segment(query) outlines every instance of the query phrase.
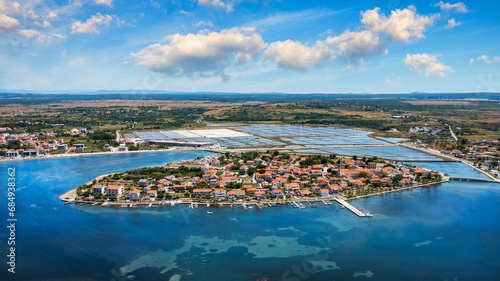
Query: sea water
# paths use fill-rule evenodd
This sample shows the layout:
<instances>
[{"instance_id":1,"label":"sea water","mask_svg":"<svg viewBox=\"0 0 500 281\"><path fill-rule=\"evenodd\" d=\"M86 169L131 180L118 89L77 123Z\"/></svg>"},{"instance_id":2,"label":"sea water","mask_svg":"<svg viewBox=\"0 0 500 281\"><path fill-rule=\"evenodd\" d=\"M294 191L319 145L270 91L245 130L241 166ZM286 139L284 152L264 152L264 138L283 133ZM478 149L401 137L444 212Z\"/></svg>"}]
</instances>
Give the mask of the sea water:
<instances>
[{"instance_id":1,"label":"sea water","mask_svg":"<svg viewBox=\"0 0 500 281\"><path fill-rule=\"evenodd\" d=\"M212 215L207 215L204 205L194 210L182 205L153 208L140 207L135 209L96 206L65 205L57 199L63 193L102 174L190 159L209 154L201 151L184 151L90 156L0 163L1 183L0 251L2 255L0 280L82 280L215 280L479 280L500 280L500 185L494 183L452 182L434 186L351 201L354 206L372 214L374 218L359 218L346 209L339 209L339 204L326 205L318 201L318 208L297 209L287 206L256 208L246 211L241 208L211 207ZM7 202L6 193L7 171L8 167L15 167L17 184L16 199L16 274L7 273ZM455 169L475 175L473 170L460 163L413 163L450 173Z\"/></svg>"}]
</instances>

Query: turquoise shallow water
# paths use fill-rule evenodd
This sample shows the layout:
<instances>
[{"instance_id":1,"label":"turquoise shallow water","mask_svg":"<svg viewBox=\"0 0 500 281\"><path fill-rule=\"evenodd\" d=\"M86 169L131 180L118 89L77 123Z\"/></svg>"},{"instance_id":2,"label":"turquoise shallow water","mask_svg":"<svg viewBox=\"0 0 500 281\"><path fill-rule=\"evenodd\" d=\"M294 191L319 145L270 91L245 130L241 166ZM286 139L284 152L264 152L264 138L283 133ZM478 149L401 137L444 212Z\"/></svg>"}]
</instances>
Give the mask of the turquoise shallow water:
<instances>
[{"instance_id":1,"label":"turquoise shallow water","mask_svg":"<svg viewBox=\"0 0 500 281\"><path fill-rule=\"evenodd\" d=\"M362 219L335 204L299 210L286 206L245 211L240 208L211 208L215 215L207 216L205 206L193 211L185 206L153 208L125 209L71 205L65 205L57 199L60 194L101 174L204 156L205 152L180 152L109 155L34 161L0 162L2 187L0 207L1 223L6 224L5 174L8 167L15 166L17 170L18 189L17 194L17 274L11 275L6 272L6 227L0 227L0 250L3 257L0 280L83 280L214 280L500 280L500 184L453 182L433 187L419 189L353 201L353 205L374 214L374 218ZM472 169L453 163L414 163L444 172L475 173Z\"/></svg>"}]
</instances>

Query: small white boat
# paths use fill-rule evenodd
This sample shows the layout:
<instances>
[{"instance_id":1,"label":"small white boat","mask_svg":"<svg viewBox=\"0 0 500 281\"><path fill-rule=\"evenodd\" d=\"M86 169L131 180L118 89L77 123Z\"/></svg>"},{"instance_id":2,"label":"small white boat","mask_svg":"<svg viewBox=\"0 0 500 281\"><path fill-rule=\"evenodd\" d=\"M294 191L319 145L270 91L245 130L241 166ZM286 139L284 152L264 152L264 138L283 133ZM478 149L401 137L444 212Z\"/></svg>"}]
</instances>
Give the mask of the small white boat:
<instances>
[{"instance_id":1,"label":"small white boat","mask_svg":"<svg viewBox=\"0 0 500 281\"><path fill-rule=\"evenodd\" d=\"M213 212L207 211L208 216L209 215L213 215Z\"/></svg>"}]
</instances>

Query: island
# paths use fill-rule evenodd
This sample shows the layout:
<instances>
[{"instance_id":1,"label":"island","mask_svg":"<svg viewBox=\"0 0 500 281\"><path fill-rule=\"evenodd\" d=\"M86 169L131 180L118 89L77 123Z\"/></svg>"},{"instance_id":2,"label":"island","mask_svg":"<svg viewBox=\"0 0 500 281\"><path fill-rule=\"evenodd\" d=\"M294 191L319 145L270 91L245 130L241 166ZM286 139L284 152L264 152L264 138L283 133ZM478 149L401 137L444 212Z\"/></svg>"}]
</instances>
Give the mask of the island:
<instances>
[{"instance_id":1,"label":"island","mask_svg":"<svg viewBox=\"0 0 500 281\"><path fill-rule=\"evenodd\" d=\"M252 205L261 208L262 204L290 203L299 208L304 208L303 201L314 207L311 202L321 201L328 205L327 200L335 200L344 205L342 201L368 196L442 183L450 180L445 174L397 162L374 157L340 157L336 155L312 154L302 155L276 151L257 152L256 151L219 153L179 163L169 163L160 166L143 168L101 176L68 192L59 198L67 203L74 203L109 206L135 207L139 205L157 206L181 203L188 204L194 208L200 203L219 205L243 205L246 209Z\"/></svg>"}]
</instances>

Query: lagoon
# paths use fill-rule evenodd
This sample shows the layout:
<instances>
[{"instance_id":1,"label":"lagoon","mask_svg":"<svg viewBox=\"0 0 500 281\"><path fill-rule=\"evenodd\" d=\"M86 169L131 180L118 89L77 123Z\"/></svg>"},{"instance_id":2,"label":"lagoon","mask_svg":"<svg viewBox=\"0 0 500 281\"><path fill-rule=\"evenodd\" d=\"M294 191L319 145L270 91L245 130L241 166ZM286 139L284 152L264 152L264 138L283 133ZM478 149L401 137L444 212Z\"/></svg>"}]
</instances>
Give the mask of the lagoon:
<instances>
[{"instance_id":1,"label":"lagoon","mask_svg":"<svg viewBox=\"0 0 500 281\"><path fill-rule=\"evenodd\" d=\"M17 272L14 276L6 271L6 263L2 262L0 280L18 280L88 278L103 280L234 280L483 280L499 280L500 273L500 185L493 183L452 182L436 186L352 201L353 205L374 214L374 218L362 219L335 204L300 210L285 206L245 211L241 208L210 208L215 214L208 216L204 207L194 210L183 206L129 209L93 206L65 205L57 199L59 195L102 174L190 159L210 154L202 151L177 151L169 152L105 155L0 163L2 183L6 182L7 167L15 166L17 173ZM476 172L460 163L419 163L414 164L451 173L456 169L460 174ZM1 222L6 222L6 187L2 184L1 197ZM5 254L7 229L3 226L0 230L0 251Z\"/></svg>"}]
</instances>

